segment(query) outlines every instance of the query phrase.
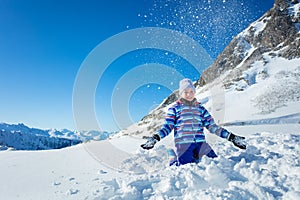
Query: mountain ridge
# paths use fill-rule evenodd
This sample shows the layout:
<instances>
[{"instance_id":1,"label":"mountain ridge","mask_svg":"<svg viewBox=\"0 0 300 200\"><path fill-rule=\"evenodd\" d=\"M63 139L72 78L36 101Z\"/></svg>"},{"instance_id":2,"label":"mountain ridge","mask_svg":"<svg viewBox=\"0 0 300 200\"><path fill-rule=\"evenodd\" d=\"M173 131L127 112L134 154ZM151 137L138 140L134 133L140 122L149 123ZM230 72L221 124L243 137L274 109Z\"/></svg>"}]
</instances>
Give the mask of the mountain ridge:
<instances>
[{"instance_id":1,"label":"mountain ridge","mask_svg":"<svg viewBox=\"0 0 300 200\"><path fill-rule=\"evenodd\" d=\"M34 128L30 128L22 123L14 124L0 123L0 150L5 150L9 149L18 150L38 150L59 149L75 145L92 140L103 140L107 138L114 133L104 132L106 131L101 132L95 131L71 131L67 129L60 130L53 129L49 129L45 130Z\"/></svg>"},{"instance_id":2,"label":"mountain ridge","mask_svg":"<svg viewBox=\"0 0 300 200\"><path fill-rule=\"evenodd\" d=\"M300 48L299 50L300 42L300 17L299 4L298 0L275 0L274 7L268 11L260 18L256 21L250 24L250 26L235 37L224 50L216 59L212 65L203 72L200 78L197 82L196 85L201 87L208 83L210 83L227 71L236 68L239 64L243 68L249 67L252 63L258 60L263 59L262 56L264 53L273 51L274 52L278 51L279 56L289 59L298 58L300 57ZM251 55L247 55L248 50L252 47L255 48Z\"/></svg>"}]
</instances>

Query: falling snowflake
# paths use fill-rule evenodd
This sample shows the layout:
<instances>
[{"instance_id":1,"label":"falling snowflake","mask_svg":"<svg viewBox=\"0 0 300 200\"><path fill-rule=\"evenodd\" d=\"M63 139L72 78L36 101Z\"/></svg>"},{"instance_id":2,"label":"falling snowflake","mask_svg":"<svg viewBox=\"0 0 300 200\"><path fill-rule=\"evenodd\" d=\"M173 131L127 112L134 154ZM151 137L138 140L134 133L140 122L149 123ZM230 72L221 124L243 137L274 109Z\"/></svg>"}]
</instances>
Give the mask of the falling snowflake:
<instances>
[{"instance_id":1,"label":"falling snowflake","mask_svg":"<svg viewBox=\"0 0 300 200\"><path fill-rule=\"evenodd\" d=\"M152 26L153 22L157 26L177 30L191 37L200 43L212 57L216 57L228 44L236 34L243 30L253 21L258 18L257 15L257 10L259 10L259 2L253 5L245 0L238 1L228 0L217 1L205 0L201 1L181 0L164 1L158 0L154 0L153 6L149 9L148 13L140 14L139 17L143 18L145 23L143 26ZM262 15L266 11L260 11Z\"/></svg>"}]
</instances>

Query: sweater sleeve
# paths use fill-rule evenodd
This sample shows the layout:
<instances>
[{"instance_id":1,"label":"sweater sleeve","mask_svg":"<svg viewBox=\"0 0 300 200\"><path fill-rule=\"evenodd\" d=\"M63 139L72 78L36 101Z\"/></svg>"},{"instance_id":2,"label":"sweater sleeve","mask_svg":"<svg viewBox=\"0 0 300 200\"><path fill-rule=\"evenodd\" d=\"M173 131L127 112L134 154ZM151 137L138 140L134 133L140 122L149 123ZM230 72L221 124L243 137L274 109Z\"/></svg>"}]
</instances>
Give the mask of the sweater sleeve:
<instances>
[{"instance_id":1,"label":"sweater sleeve","mask_svg":"<svg viewBox=\"0 0 300 200\"><path fill-rule=\"evenodd\" d=\"M161 139L165 137L170 134L174 127L176 119L176 112L174 107L170 107L167 112L167 114L165 118L165 121L162 127L158 132L158 136L159 135Z\"/></svg>"},{"instance_id":2,"label":"sweater sleeve","mask_svg":"<svg viewBox=\"0 0 300 200\"><path fill-rule=\"evenodd\" d=\"M216 124L213 118L207 110L202 106L201 105L203 119L203 123L205 128L209 130L209 132L218 136L222 138L227 138L230 133L230 132L225 129L221 127Z\"/></svg>"}]
</instances>

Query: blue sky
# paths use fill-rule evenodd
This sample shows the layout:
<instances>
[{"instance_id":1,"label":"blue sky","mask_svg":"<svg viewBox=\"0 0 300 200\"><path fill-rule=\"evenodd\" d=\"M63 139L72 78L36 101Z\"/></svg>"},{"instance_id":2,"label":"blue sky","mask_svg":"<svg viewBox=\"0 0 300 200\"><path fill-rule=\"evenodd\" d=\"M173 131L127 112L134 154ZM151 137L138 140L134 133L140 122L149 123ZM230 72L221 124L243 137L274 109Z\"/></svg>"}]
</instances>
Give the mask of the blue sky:
<instances>
[{"instance_id":1,"label":"blue sky","mask_svg":"<svg viewBox=\"0 0 300 200\"><path fill-rule=\"evenodd\" d=\"M226 46L234 36L272 7L273 1L242 0L188 1L113 0L107 1L53 0L49 1L27 0L0 0L0 89L1 93L0 104L0 122L13 123L24 123L30 126L44 129L51 128L60 128L76 129L73 117L72 102L73 89L77 74L84 60L97 45L115 35L131 29L145 27L162 27L182 32L196 41L203 47L213 60ZM115 123L111 113L111 101L113 90L119 79L135 67L148 63L158 63L166 65L177 70L184 76L196 80L200 76L187 61L169 52L150 49L145 49L138 51L130 52L114 61L107 69L99 81L95 97L95 112L103 130L116 130L121 129ZM133 121L137 121L170 94L170 89L166 86L155 83L138 86L128 101L123 101L130 106L128 111ZM176 88L179 83L170 82ZM163 79L165 72L160 72Z\"/></svg>"}]
</instances>

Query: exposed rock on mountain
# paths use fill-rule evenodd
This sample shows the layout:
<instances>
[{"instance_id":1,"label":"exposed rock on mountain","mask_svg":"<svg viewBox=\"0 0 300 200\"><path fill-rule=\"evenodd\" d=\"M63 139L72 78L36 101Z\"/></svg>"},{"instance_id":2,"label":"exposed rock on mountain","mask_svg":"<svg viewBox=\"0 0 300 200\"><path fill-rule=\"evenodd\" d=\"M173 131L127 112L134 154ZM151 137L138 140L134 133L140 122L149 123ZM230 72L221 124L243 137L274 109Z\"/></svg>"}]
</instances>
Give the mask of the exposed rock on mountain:
<instances>
[{"instance_id":1,"label":"exposed rock on mountain","mask_svg":"<svg viewBox=\"0 0 300 200\"><path fill-rule=\"evenodd\" d=\"M203 72L200 79L197 83L198 86L202 86L213 81L230 70L237 69L237 67L239 72L235 73L235 77L229 77L229 79L238 78L245 69L249 68L252 63L258 60L263 60L263 53L270 52L269 54L277 55L288 59L299 58L300 56L300 9L298 0L275 0L274 7L270 10L258 20L250 25L247 29L234 38L221 54L219 55L211 66ZM253 50L249 52L250 48Z\"/></svg>"}]
</instances>

